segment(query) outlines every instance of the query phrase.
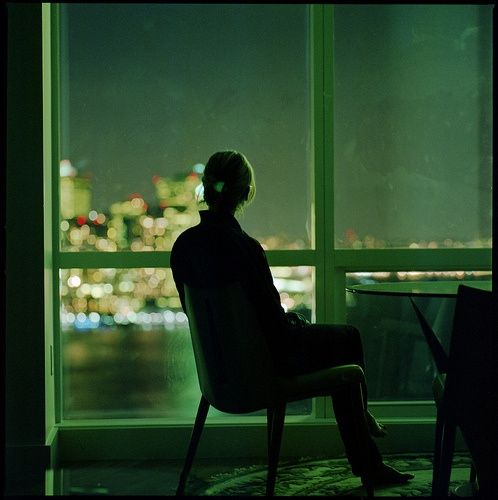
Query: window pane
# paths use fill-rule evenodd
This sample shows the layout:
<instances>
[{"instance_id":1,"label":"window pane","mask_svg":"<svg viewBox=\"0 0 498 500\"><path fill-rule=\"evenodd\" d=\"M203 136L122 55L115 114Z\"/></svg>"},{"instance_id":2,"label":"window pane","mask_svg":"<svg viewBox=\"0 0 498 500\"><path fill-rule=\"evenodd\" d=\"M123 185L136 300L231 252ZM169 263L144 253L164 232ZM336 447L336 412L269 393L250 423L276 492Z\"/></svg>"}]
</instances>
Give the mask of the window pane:
<instances>
[{"instance_id":1,"label":"window pane","mask_svg":"<svg viewBox=\"0 0 498 500\"><path fill-rule=\"evenodd\" d=\"M74 269L61 271L61 332L63 359L64 418L115 418L177 416L189 411L197 404L197 381L188 325L169 269Z\"/></svg>"},{"instance_id":2,"label":"window pane","mask_svg":"<svg viewBox=\"0 0 498 500\"><path fill-rule=\"evenodd\" d=\"M65 419L96 418L174 417L192 417L196 411L200 395L187 319L182 309L170 269L154 268L126 269L65 269L60 271L61 319L61 345L63 356L63 403ZM314 310L313 277L311 267L280 267L272 269L284 307L301 312L310 318ZM289 404L288 414L305 414L311 412L311 401Z\"/></svg>"},{"instance_id":3,"label":"window pane","mask_svg":"<svg viewBox=\"0 0 498 500\"><path fill-rule=\"evenodd\" d=\"M198 216L194 190L200 179L204 163L216 150L235 149L244 153L255 167L258 199L243 216L245 229L269 248L301 248L310 246L310 185L311 161L308 5L220 4L62 4L61 77L61 245L63 250L94 251L145 250L169 250L179 231L192 225ZM86 223L85 236L74 232ZM162 227L159 233L152 226Z\"/></svg>"},{"instance_id":4,"label":"window pane","mask_svg":"<svg viewBox=\"0 0 498 500\"><path fill-rule=\"evenodd\" d=\"M370 400L433 400L432 383L436 371L432 358L409 298L405 297L382 296L346 292L347 322L358 328L363 340L369 396ZM469 272L459 271L431 272L362 272L346 274L346 285L389 282L416 281L491 280L491 272ZM450 298L440 298L418 297L416 303L433 329L447 353L450 339L455 300Z\"/></svg>"},{"instance_id":5,"label":"window pane","mask_svg":"<svg viewBox=\"0 0 498 500\"><path fill-rule=\"evenodd\" d=\"M335 85L334 93L335 199L336 247L451 247L456 246L491 247L492 193L491 188L492 150L492 5L342 5L335 5L334 43Z\"/></svg>"}]
</instances>

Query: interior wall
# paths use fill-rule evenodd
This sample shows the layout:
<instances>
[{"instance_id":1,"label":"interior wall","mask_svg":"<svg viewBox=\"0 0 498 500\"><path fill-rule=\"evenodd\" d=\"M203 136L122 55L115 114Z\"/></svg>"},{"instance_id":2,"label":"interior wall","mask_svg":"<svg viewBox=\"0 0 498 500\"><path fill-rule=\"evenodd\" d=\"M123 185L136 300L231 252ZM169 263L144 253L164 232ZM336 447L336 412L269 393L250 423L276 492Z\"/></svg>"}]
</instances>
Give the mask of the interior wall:
<instances>
[{"instance_id":1,"label":"interior wall","mask_svg":"<svg viewBox=\"0 0 498 500\"><path fill-rule=\"evenodd\" d=\"M4 25L7 40L5 52L7 84L5 210L5 289L6 295L5 318L5 424L6 468L8 474L30 469L43 470L49 462L49 448L45 446L46 431L45 426L44 265L43 160L42 68L41 19L42 4L7 3Z\"/></svg>"}]
</instances>

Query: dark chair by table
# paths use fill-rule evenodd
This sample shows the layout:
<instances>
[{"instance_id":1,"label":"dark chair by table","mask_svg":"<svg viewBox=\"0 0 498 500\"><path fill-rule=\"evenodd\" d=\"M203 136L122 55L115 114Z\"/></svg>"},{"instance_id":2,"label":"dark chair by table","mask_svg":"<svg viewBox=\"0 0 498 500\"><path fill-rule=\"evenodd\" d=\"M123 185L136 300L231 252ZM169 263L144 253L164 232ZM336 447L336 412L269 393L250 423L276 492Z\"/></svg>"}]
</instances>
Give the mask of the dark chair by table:
<instances>
[{"instance_id":1,"label":"dark chair by table","mask_svg":"<svg viewBox=\"0 0 498 500\"><path fill-rule=\"evenodd\" d=\"M240 414L267 409L268 466L266 496L273 496L285 415L286 403L319 396L330 395L335 390L351 384L354 388L351 392L358 417L356 424L359 443L364 443L368 432L364 416L361 384L364 379L364 373L359 365L346 365L322 370L306 375L284 377L277 374L267 344L253 308L239 284L235 283L222 288L198 288L186 287L186 304L200 389L202 394L185 462L177 490L177 495L183 495L189 473L210 405L223 412L234 414ZM368 477L364 477L368 496L373 496L373 487Z\"/></svg>"},{"instance_id":2,"label":"dark chair by table","mask_svg":"<svg viewBox=\"0 0 498 500\"><path fill-rule=\"evenodd\" d=\"M498 473L497 452L498 399L497 394L498 377L497 366L497 331L491 292L460 285L457 296L449 352L447 359L438 347L434 348L434 355L437 360L438 372L433 384L434 397L437 407L437 415L432 492L433 496L448 496L449 483L457 426L461 432L472 459L470 481L476 494L485 497L498 497L496 478ZM433 341L430 345L436 346L437 339L427 323L423 325L426 336L433 337Z\"/></svg>"}]
</instances>

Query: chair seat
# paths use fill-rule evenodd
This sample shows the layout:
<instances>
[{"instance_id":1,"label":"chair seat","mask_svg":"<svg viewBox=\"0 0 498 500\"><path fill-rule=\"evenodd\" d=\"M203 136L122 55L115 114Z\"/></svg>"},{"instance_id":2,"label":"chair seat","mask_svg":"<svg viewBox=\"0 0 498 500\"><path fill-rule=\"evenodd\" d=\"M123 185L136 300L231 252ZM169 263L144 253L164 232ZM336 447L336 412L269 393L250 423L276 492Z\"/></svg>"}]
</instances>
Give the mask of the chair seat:
<instances>
[{"instance_id":1,"label":"chair seat","mask_svg":"<svg viewBox=\"0 0 498 500\"><path fill-rule=\"evenodd\" d=\"M357 365L343 365L294 376L283 376L278 371L268 346L267 333L261 327L256 311L238 282L223 287L207 288L184 287L189 324L200 388L202 394L187 454L177 490L177 495L182 495L204 424L210 406L227 413L246 413L267 409L268 467L266 496L273 496L281 441L287 403L315 397L331 395L334 391L347 387L350 394L354 431L365 468L364 481L368 496L373 496L374 487L368 475L370 457L367 447L360 444L367 442L368 434L362 390L365 379L363 369Z\"/></svg>"}]
</instances>

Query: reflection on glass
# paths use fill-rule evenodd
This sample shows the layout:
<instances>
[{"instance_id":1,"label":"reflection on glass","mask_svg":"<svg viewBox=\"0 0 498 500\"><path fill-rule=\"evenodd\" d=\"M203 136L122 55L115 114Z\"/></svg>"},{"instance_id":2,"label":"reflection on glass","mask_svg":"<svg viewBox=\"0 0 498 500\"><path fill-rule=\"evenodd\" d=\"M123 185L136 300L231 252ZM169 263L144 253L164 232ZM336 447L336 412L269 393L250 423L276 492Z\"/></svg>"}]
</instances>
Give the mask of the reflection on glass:
<instances>
[{"instance_id":1,"label":"reflection on glass","mask_svg":"<svg viewBox=\"0 0 498 500\"><path fill-rule=\"evenodd\" d=\"M60 271L61 323L61 341L63 356L63 385L64 419L91 418L176 417L191 417L195 414L200 396L187 318L182 309L170 269L155 268L122 269L110 268L94 269L65 269ZM284 309L298 311L311 318L314 308L312 267L278 267L272 269ZM289 404L288 414L305 414L311 412L311 401Z\"/></svg>"},{"instance_id":2,"label":"reflection on glass","mask_svg":"<svg viewBox=\"0 0 498 500\"><path fill-rule=\"evenodd\" d=\"M335 245L342 248L427 248L490 247L492 222L492 33L492 5L391 5L340 5L334 9L334 85Z\"/></svg>"},{"instance_id":3,"label":"reflection on glass","mask_svg":"<svg viewBox=\"0 0 498 500\"><path fill-rule=\"evenodd\" d=\"M243 216L243 227L268 248L298 249L311 246L309 234L311 150L309 63L309 5L223 4L74 4L61 4L61 145L60 172L61 248L65 251L143 251L170 250L178 232L198 222L195 188L200 182L205 162L216 150L233 149L243 151L256 170L258 200Z\"/></svg>"},{"instance_id":4,"label":"reflection on glass","mask_svg":"<svg viewBox=\"0 0 498 500\"><path fill-rule=\"evenodd\" d=\"M364 348L369 399L386 401L407 400L433 400L432 383L435 373L435 368L419 324L410 301L407 297L400 297L346 293L347 322L358 328L361 333ZM491 280L491 271L398 271L396 272L358 272L346 274L346 285L408 281L456 281ZM454 299L419 297L416 302L440 340L444 348L448 350L454 307Z\"/></svg>"}]
</instances>

